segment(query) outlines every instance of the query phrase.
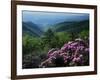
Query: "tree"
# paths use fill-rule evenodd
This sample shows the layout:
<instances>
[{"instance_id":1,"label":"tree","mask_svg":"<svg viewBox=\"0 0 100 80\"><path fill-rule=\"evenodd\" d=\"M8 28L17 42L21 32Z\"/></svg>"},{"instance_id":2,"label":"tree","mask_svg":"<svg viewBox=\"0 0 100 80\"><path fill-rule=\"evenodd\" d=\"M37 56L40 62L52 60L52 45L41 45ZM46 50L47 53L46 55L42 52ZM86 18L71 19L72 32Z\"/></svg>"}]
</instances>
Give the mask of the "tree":
<instances>
[{"instance_id":1,"label":"tree","mask_svg":"<svg viewBox=\"0 0 100 80\"><path fill-rule=\"evenodd\" d=\"M79 37L86 40L89 38L89 30L84 30L79 33Z\"/></svg>"},{"instance_id":2,"label":"tree","mask_svg":"<svg viewBox=\"0 0 100 80\"><path fill-rule=\"evenodd\" d=\"M33 37L28 35L24 35L23 38L23 42L22 40L23 44L22 42L23 48L23 54L28 54L33 52L34 51L39 51L40 49L40 42L39 38Z\"/></svg>"},{"instance_id":3,"label":"tree","mask_svg":"<svg viewBox=\"0 0 100 80\"><path fill-rule=\"evenodd\" d=\"M55 36L54 37L54 32L50 29L48 29L45 33L43 38L42 39L44 44L47 45L49 45L47 46L52 48L52 44L51 43L53 40Z\"/></svg>"},{"instance_id":4,"label":"tree","mask_svg":"<svg viewBox=\"0 0 100 80\"><path fill-rule=\"evenodd\" d=\"M75 32L71 32L70 35L72 41L74 41L77 37L77 33Z\"/></svg>"},{"instance_id":5,"label":"tree","mask_svg":"<svg viewBox=\"0 0 100 80\"><path fill-rule=\"evenodd\" d=\"M59 39L59 43L60 47L67 42L71 40L71 36L70 38L71 35L69 33L65 32L57 32L56 35Z\"/></svg>"}]
</instances>

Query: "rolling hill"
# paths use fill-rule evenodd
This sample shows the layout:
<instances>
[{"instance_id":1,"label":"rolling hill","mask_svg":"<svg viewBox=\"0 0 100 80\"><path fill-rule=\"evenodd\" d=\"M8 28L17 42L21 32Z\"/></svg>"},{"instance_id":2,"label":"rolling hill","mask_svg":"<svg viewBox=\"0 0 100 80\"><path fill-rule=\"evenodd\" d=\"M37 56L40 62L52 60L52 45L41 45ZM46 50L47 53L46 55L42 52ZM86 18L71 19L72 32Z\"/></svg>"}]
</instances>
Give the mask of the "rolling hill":
<instances>
[{"instance_id":1,"label":"rolling hill","mask_svg":"<svg viewBox=\"0 0 100 80\"><path fill-rule=\"evenodd\" d=\"M43 32L37 25L32 22L22 22L22 28L23 32L22 30L23 34L23 35L27 34L32 36L39 37L43 34Z\"/></svg>"},{"instance_id":2,"label":"rolling hill","mask_svg":"<svg viewBox=\"0 0 100 80\"><path fill-rule=\"evenodd\" d=\"M45 28L47 29L44 29L44 30L39 27L38 24L34 24L33 22L22 22L23 35L27 34L32 36L39 37L45 33L43 32L46 32L49 28L56 32L74 32L72 33L77 32L78 33L84 30L89 30L89 20L84 20L82 21L69 21L71 22L66 21L54 24L51 24L53 25L49 27L49 26L48 24Z\"/></svg>"},{"instance_id":3,"label":"rolling hill","mask_svg":"<svg viewBox=\"0 0 100 80\"><path fill-rule=\"evenodd\" d=\"M56 24L53 26L52 27L54 31L59 32L65 31L68 32L81 32L83 30L89 30L89 20L86 20L82 21L78 21L74 22L76 21L70 22L65 22L67 21Z\"/></svg>"}]
</instances>

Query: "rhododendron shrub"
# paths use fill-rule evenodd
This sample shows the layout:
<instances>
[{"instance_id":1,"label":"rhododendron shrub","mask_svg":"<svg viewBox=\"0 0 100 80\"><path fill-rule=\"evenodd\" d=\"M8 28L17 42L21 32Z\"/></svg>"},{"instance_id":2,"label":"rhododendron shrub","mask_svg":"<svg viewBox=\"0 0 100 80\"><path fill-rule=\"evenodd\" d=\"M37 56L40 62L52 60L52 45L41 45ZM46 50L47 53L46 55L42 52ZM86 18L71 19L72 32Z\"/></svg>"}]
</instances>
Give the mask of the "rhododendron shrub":
<instances>
[{"instance_id":1,"label":"rhododendron shrub","mask_svg":"<svg viewBox=\"0 0 100 80\"><path fill-rule=\"evenodd\" d=\"M58 67L73 66L85 66L89 65L89 42L88 44L85 40L79 39L77 39L73 41L70 41L64 44L60 49L56 48L54 48L48 51L47 55L47 59L42 62L41 63L39 66L40 67Z\"/></svg>"}]
</instances>

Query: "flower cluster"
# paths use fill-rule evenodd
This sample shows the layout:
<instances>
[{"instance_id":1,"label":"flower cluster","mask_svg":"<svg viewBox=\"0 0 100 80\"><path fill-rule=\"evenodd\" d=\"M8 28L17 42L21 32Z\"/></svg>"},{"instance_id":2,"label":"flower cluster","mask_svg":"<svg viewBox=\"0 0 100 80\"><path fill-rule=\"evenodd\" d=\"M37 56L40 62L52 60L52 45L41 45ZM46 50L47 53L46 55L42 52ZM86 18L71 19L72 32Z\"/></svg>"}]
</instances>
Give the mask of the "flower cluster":
<instances>
[{"instance_id":1,"label":"flower cluster","mask_svg":"<svg viewBox=\"0 0 100 80\"><path fill-rule=\"evenodd\" d=\"M71 66L84 66L89 65L89 46L88 42L87 42L84 40L80 39L76 39L76 40L65 43L61 48L62 49L54 48L48 51L47 58L47 60L43 61L40 66L41 67L56 67Z\"/></svg>"}]
</instances>

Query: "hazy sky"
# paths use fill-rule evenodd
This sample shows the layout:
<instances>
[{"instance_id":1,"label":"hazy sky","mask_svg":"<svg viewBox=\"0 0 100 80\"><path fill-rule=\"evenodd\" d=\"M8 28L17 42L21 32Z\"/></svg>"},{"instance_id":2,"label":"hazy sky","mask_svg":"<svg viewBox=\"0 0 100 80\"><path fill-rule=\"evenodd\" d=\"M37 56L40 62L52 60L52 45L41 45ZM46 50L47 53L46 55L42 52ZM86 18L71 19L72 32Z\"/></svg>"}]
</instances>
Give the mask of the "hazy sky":
<instances>
[{"instance_id":1,"label":"hazy sky","mask_svg":"<svg viewBox=\"0 0 100 80\"><path fill-rule=\"evenodd\" d=\"M83 13L79 14L81 13L73 13L61 12L63 13L59 12L60 13L52 12L42 12L28 11L24 11L22 12L23 16L23 19L22 20L26 22L29 21L33 22L33 23L41 25L40 24L42 25L53 24L65 21L76 21L85 20L89 19L89 14Z\"/></svg>"}]
</instances>

